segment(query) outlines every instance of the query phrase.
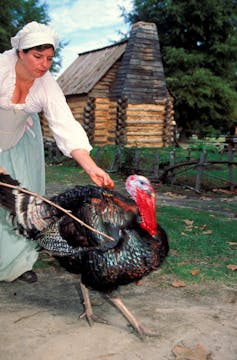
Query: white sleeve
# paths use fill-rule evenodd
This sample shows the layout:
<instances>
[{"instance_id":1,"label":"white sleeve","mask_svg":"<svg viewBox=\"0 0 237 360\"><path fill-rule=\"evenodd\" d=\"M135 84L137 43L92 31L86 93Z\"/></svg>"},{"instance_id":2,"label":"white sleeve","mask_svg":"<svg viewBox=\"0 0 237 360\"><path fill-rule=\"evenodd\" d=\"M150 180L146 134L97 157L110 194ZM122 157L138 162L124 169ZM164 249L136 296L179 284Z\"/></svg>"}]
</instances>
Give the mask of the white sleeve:
<instances>
[{"instance_id":1,"label":"white sleeve","mask_svg":"<svg viewBox=\"0 0 237 360\"><path fill-rule=\"evenodd\" d=\"M72 113L70 108L67 103L65 97L55 79L50 77L46 80L50 80L45 83L46 91L46 96L44 102L44 114L48 121L49 127L52 133L59 148L65 156L71 157L71 151L77 149L84 149L90 152L92 148L89 142L87 135L85 131L78 121L76 121Z\"/></svg>"},{"instance_id":2,"label":"white sleeve","mask_svg":"<svg viewBox=\"0 0 237 360\"><path fill-rule=\"evenodd\" d=\"M10 100L15 87L15 64L17 59L16 52L17 51L8 50L1 54L0 55L0 103L1 107L8 109L11 103Z\"/></svg>"}]
</instances>

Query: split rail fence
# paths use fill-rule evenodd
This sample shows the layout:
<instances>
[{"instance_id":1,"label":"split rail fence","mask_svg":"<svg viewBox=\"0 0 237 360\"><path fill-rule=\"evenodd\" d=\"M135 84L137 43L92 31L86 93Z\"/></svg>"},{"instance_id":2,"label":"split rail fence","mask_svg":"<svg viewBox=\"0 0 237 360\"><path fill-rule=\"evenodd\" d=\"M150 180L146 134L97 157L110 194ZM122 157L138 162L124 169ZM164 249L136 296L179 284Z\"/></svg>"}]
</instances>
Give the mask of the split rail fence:
<instances>
[{"instance_id":1,"label":"split rail fence","mask_svg":"<svg viewBox=\"0 0 237 360\"><path fill-rule=\"evenodd\" d=\"M124 164L123 161L122 150L118 148L112 165L109 171L124 174L138 173L149 177L151 181L158 182L174 185L174 184L188 187L198 193L201 192L202 187L212 187L211 183L216 184L221 184L228 188L232 192L237 186L237 157L235 160L237 153L235 149L229 148L228 153L225 160L208 160L207 151L201 151L198 159L191 159L191 153L190 149L187 149L187 155L185 161L176 160L176 151L171 151L169 155L169 160L165 163L159 158L159 149L155 152L152 159L148 160L143 158L141 154L141 149L136 148L134 154L133 159ZM97 160L100 164L100 157L97 153ZM209 183L207 186L207 178Z\"/></svg>"},{"instance_id":2,"label":"split rail fence","mask_svg":"<svg viewBox=\"0 0 237 360\"><path fill-rule=\"evenodd\" d=\"M235 148L229 147L227 152L223 155L223 159L219 160L210 160L207 151L200 151L199 155L194 157L190 148L187 149L186 155L181 158L175 150L169 152L169 157L165 159L160 157L160 149L155 149L151 155L144 156L144 149L138 148L129 149L118 145L115 150L111 151L105 147L97 147L93 156L98 165L102 167L111 173L115 173L122 176L126 176L133 173L141 174L150 178L151 181L159 183L184 186L188 187L198 193L203 189L219 186L228 188L230 191L234 191L237 186L237 152ZM55 146L53 142L50 142L50 147L48 142L45 146L46 162L55 163L61 163L63 156Z\"/></svg>"}]
</instances>

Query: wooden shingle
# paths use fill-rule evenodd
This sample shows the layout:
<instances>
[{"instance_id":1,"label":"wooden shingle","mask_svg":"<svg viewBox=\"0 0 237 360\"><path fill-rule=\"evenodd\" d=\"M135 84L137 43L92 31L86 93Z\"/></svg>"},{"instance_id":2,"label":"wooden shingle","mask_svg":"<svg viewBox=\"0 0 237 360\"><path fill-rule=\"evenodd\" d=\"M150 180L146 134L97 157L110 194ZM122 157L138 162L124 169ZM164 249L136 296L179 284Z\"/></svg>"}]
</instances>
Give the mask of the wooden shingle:
<instances>
[{"instance_id":1,"label":"wooden shingle","mask_svg":"<svg viewBox=\"0 0 237 360\"><path fill-rule=\"evenodd\" d=\"M160 51L157 29L155 24L151 23L138 22L133 26L123 58L117 74L116 80L111 90L111 99L116 99L120 97L127 97L129 103L156 103L163 99L167 98L167 90L166 86L163 66Z\"/></svg>"}]
</instances>

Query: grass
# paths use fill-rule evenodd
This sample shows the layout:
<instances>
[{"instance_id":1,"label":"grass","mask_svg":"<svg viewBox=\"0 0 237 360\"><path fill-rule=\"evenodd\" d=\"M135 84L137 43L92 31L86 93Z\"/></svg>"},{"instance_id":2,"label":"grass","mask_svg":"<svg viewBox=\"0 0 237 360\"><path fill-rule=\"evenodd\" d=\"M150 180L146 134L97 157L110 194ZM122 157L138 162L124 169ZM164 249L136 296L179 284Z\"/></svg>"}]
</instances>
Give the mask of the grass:
<instances>
[{"instance_id":1,"label":"grass","mask_svg":"<svg viewBox=\"0 0 237 360\"><path fill-rule=\"evenodd\" d=\"M228 285L236 283L237 277L237 271L233 271L227 268L227 264L237 265L237 245L236 220L219 215L214 215L204 211L200 211L192 209L185 209L170 207L163 207L159 209L158 217L162 226L167 230L170 242L170 253L163 268L164 273L175 275L179 280L198 282L202 281L215 280L221 281ZM199 270L198 275L192 275L192 270Z\"/></svg>"},{"instance_id":2,"label":"grass","mask_svg":"<svg viewBox=\"0 0 237 360\"><path fill-rule=\"evenodd\" d=\"M84 171L77 167L75 167L68 165L47 165L46 168L46 183L56 182L71 183L75 183L80 179L83 174L84 176Z\"/></svg>"},{"instance_id":3,"label":"grass","mask_svg":"<svg viewBox=\"0 0 237 360\"><path fill-rule=\"evenodd\" d=\"M232 264L237 265L237 245L236 220L222 215L210 213L205 211L167 206L159 207L157 216L160 223L166 230L168 234L170 243L170 251L169 255L161 269L162 274L169 275L186 282L202 282L211 280L220 281L227 285L235 285L237 278L237 270L233 271L227 268L227 265ZM57 182L67 184L89 184L89 177L81 170L77 167L72 167L68 165L60 166L46 166L46 178L48 183L53 182ZM237 207L235 202L223 204L219 199L219 209L230 209L237 214ZM121 178L112 174L116 184L121 184ZM198 275L191 275L193 270L199 270ZM215 196L215 204L218 205L218 198ZM169 191L173 191L171 187Z\"/></svg>"},{"instance_id":4,"label":"grass","mask_svg":"<svg viewBox=\"0 0 237 360\"><path fill-rule=\"evenodd\" d=\"M49 183L63 183L67 185L68 184L79 184L83 185L87 184L92 183L90 179L86 173L81 169L77 166L76 167L66 163L67 164L57 165L46 165L46 184ZM115 183L115 184L121 181L121 176L116 174L112 174L112 177Z\"/></svg>"}]
</instances>

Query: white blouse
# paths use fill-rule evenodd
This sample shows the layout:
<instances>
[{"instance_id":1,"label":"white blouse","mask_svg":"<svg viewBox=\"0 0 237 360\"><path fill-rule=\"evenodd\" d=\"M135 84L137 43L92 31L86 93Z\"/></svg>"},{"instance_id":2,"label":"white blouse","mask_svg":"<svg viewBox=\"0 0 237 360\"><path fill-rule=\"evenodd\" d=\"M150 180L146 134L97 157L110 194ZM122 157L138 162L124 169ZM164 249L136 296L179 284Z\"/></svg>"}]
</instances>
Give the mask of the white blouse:
<instances>
[{"instance_id":1,"label":"white blouse","mask_svg":"<svg viewBox=\"0 0 237 360\"><path fill-rule=\"evenodd\" d=\"M38 113L43 111L56 142L59 148L65 156L71 157L71 151L77 149L84 149L88 151L92 149L85 131L81 125L76 121L67 103L63 93L53 76L49 71L41 77L36 79L35 80L27 96L24 104L12 104L11 99L14 91L16 74L15 73L15 66L17 59L17 55L15 49L12 49L0 54L0 108L7 110L15 108L16 109L22 110L28 114Z\"/></svg>"}]
</instances>

